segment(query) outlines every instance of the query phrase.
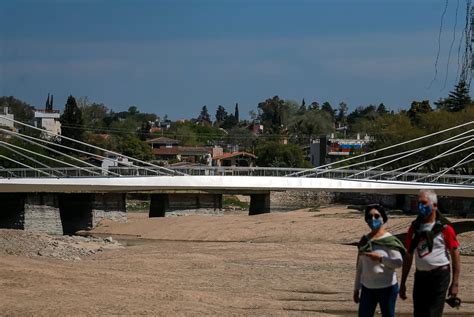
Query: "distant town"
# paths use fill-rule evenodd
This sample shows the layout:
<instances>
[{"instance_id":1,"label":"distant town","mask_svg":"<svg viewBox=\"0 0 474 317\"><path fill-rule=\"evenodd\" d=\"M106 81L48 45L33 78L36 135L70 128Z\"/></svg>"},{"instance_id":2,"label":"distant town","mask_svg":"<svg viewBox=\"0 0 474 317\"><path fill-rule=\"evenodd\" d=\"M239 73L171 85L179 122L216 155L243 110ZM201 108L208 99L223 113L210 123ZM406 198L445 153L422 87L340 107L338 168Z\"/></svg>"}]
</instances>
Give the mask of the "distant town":
<instances>
[{"instance_id":1,"label":"distant town","mask_svg":"<svg viewBox=\"0 0 474 317\"><path fill-rule=\"evenodd\" d=\"M308 168L320 166L407 140L453 125L474 120L474 109L467 85L461 81L446 97L431 104L428 100L414 101L404 110L395 111L387 109L384 104L360 106L349 112L349 107L344 101L335 106L327 103L285 100L277 96L266 99L258 104L256 110L249 113L250 119L241 119L238 102L229 108L219 105L214 115L210 114L206 105L197 108L196 116L183 120L173 121L153 113L142 113L138 107L130 106L127 111L116 112L103 104L90 101L87 97L76 98L69 96L61 112L55 104L54 94L45 94L45 105L30 105L12 96L0 96L0 129L2 142L18 144L26 148L34 146L5 134L5 129L33 135L58 144L67 144L66 137L163 166L302 167ZM106 167L117 166L123 158L113 155L101 161L90 157L80 157L98 166ZM435 171L450 163L448 158L443 163L435 162L426 166L427 171ZM2 157L19 156L3 145L0 149ZM0 158L2 168L17 167L13 161ZM17 122L27 123L44 131L40 132L17 124Z\"/></svg>"}]
</instances>

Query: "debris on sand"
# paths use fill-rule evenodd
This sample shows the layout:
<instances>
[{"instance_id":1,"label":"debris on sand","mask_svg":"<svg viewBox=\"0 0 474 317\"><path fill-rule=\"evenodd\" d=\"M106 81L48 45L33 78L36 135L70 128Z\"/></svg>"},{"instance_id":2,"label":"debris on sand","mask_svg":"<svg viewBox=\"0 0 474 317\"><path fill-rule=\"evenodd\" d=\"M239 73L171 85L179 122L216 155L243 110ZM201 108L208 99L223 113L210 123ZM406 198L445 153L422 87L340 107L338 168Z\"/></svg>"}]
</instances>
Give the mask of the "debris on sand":
<instances>
[{"instance_id":1,"label":"debris on sand","mask_svg":"<svg viewBox=\"0 0 474 317\"><path fill-rule=\"evenodd\" d=\"M90 256L108 250L122 248L123 246L115 240L110 237L104 239L93 237L71 236L61 236L51 235L44 233L19 230L5 229L0 229L0 255L10 255L32 257L46 257L69 261L77 261L84 257Z\"/></svg>"}]
</instances>

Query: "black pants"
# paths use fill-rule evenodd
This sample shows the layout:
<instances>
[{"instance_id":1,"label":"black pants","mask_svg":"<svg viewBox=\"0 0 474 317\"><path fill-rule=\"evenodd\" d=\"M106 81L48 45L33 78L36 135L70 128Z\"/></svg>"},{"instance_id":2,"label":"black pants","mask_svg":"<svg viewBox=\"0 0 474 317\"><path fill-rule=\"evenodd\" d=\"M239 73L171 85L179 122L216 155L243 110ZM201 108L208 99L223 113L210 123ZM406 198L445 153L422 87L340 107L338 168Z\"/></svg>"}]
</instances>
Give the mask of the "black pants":
<instances>
[{"instance_id":1,"label":"black pants","mask_svg":"<svg viewBox=\"0 0 474 317\"><path fill-rule=\"evenodd\" d=\"M442 268L429 271L416 271L415 276L413 293L414 311L414 317L441 317L442 315L447 292L450 282L450 269L448 265L447 267Z\"/></svg>"}]
</instances>

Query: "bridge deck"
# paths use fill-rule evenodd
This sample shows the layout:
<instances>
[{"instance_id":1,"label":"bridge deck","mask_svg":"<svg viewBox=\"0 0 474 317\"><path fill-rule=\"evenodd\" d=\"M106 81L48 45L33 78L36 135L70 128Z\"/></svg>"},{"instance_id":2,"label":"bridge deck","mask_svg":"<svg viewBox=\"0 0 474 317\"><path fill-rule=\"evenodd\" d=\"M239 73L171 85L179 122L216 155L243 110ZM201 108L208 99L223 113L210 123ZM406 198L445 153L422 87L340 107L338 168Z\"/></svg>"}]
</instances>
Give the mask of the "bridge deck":
<instances>
[{"instance_id":1,"label":"bridge deck","mask_svg":"<svg viewBox=\"0 0 474 317\"><path fill-rule=\"evenodd\" d=\"M72 178L22 178L0 179L0 192L28 192L83 193L132 192L155 193L170 191L203 191L225 193L249 193L288 190L299 190L345 192L384 193L389 194L417 194L420 189L433 189L441 196L468 197L474 197L474 186L470 185L445 184L393 181L355 180L320 178L261 177L239 176L161 176L149 177L94 177Z\"/></svg>"}]
</instances>

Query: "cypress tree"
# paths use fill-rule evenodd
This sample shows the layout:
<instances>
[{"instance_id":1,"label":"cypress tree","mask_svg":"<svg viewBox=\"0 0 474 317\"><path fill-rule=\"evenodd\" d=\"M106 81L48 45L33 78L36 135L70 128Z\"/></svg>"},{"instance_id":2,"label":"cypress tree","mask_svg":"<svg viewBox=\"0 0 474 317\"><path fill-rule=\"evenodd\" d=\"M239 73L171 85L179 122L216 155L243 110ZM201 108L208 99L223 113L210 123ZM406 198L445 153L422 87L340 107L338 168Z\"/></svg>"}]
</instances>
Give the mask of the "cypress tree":
<instances>
[{"instance_id":1,"label":"cypress tree","mask_svg":"<svg viewBox=\"0 0 474 317\"><path fill-rule=\"evenodd\" d=\"M71 95L67 98L67 102L65 106L64 111L60 118L60 121L62 125L61 129L64 136L72 138L76 140L82 140L83 132L83 124L82 113L80 109L77 105L75 98Z\"/></svg>"},{"instance_id":2,"label":"cypress tree","mask_svg":"<svg viewBox=\"0 0 474 317\"><path fill-rule=\"evenodd\" d=\"M234 115L235 119L237 122L237 124L240 120L239 116L239 112L238 103L236 103L235 107L235 111Z\"/></svg>"}]
</instances>

